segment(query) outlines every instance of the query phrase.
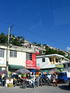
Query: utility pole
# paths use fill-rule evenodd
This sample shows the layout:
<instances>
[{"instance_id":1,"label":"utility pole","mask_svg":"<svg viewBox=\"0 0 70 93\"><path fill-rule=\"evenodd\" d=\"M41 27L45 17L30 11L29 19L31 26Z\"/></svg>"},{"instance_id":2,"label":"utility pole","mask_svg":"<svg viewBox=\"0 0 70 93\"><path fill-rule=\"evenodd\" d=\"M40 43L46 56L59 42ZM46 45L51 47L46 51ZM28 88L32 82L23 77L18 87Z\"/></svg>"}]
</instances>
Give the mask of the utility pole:
<instances>
[{"instance_id":1,"label":"utility pole","mask_svg":"<svg viewBox=\"0 0 70 93\"><path fill-rule=\"evenodd\" d=\"M9 77L9 73L7 72L9 72L8 68L9 60L9 52L10 44L10 40L11 30L14 25L12 24L13 25L9 26L8 31L8 38L7 45L6 58L6 65L7 77Z\"/></svg>"},{"instance_id":2,"label":"utility pole","mask_svg":"<svg viewBox=\"0 0 70 93\"><path fill-rule=\"evenodd\" d=\"M6 65L7 77L9 77L8 71L9 73L8 69L9 57L9 48L10 42L9 44L10 36L10 32L11 30L9 26L8 31L8 40L7 45L6 58Z\"/></svg>"}]
</instances>

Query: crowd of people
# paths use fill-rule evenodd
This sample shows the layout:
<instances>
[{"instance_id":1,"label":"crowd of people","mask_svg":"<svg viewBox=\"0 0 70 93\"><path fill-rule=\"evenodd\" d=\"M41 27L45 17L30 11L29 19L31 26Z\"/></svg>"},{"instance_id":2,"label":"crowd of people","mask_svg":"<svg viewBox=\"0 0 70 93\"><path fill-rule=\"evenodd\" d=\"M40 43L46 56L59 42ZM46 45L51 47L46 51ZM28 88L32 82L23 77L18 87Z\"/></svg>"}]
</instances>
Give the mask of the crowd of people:
<instances>
[{"instance_id":1,"label":"crowd of people","mask_svg":"<svg viewBox=\"0 0 70 93\"><path fill-rule=\"evenodd\" d=\"M33 74L29 75L31 74L28 74L26 79L23 79L23 76L22 79L23 81L26 80L26 82L22 83L22 87L25 83L29 84L27 86L29 85L30 86L36 87L45 85L52 86L50 85L55 86L57 86L57 74L44 74L40 73L39 75Z\"/></svg>"},{"instance_id":2,"label":"crowd of people","mask_svg":"<svg viewBox=\"0 0 70 93\"><path fill-rule=\"evenodd\" d=\"M8 78L7 79L6 75L0 75L0 86L8 86L7 83L12 83L14 87L17 86L23 85L22 86L24 85L25 86L31 87L30 86L32 87L36 87L46 85L52 86L50 85L55 86L57 86L57 74L53 73L55 74L47 74L39 73L38 75L34 73L31 74L29 73L24 75L20 75L14 74L10 76L12 77ZM24 81L25 81L25 82L24 83Z\"/></svg>"}]
</instances>

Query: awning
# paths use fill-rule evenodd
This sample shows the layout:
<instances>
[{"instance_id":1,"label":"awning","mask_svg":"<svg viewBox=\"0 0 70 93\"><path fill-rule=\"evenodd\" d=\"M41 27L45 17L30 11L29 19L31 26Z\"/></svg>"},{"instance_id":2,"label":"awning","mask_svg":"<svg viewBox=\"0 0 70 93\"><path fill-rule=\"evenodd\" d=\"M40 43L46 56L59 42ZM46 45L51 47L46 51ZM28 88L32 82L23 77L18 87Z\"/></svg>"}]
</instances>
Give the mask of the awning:
<instances>
[{"instance_id":1,"label":"awning","mask_svg":"<svg viewBox=\"0 0 70 93\"><path fill-rule=\"evenodd\" d=\"M39 71L43 73L44 72L49 73L49 70L41 70Z\"/></svg>"},{"instance_id":2,"label":"awning","mask_svg":"<svg viewBox=\"0 0 70 93\"><path fill-rule=\"evenodd\" d=\"M48 74L49 70L45 70L42 72L47 72Z\"/></svg>"},{"instance_id":3,"label":"awning","mask_svg":"<svg viewBox=\"0 0 70 93\"><path fill-rule=\"evenodd\" d=\"M9 69L20 69L24 68L24 66L18 65L9 65Z\"/></svg>"}]
</instances>

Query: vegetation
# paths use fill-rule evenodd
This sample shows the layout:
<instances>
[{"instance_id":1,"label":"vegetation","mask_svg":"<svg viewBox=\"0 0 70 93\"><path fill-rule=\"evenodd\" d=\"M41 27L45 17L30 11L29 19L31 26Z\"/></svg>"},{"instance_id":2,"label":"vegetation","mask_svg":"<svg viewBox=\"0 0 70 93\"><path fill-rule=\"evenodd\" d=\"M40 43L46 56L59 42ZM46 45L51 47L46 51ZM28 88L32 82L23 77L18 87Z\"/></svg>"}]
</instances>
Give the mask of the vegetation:
<instances>
[{"instance_id":1,"label":"vegetation","mask_svg":"<svg viewBox=\"0 0 70 93\"><path fill-rule=\"evenodd\" d=\"M68 53L69 54L65 57L69 59L70 59L70 53Z\"/></svg>"},{"instance_id":2,"label":"vegetation","mask_svg":"<svg viewBox=\"0 0 70 93\"><path fill-rule=\"evenodd\" d=\"M39 51L41 55L42 54L46 55L49 54L59 54L65 56L66 54L66 52L65 51L61 51L61 50L55 48L51 48L46 44L39 44L35 42L32 44L39 46L43 45L45 48L46 49L42 52L43 51ZM70 56L67 56L67 58L70 58Z\"/></svg>"},{"instance_id":3,"label":"vegetation","mask_svg":"<svg viewBox=\"0 0 70 93\"><path fill-rule=\"evenodd\" d=\"M1 33L0 36L0 43L2 44L6 44L8 40L7 35L6 35L3 33Z\"/></svg>"},{"instance_id":4,"label":"vegetation","mask_svg":"<svg viewBox=\"0 0 70 93\"><path fill-rule=\"evenodd\" d=\"M44 54L48 55L46 54L59 54L65 56L65 52L60 50L54 49L47 46L45 46L45 50L44 52L43 50Z\"/></svg>"},{"instance_id":5,"label":"vegetation","mask_svg":"<svg viewBox=\"0 0 70 93\"><path fill-rule=\"evenodd\" d=\"M42 44L41 43L33 42L32 44L36 45L37 46L41 46Z\"/></svg>"},{"instance_id":6,"label":"vegetation","mask_svg":"<svg viewBox=\"0 0 70 93\"><path fill-rule=\"evenodd\" d=\"M19 36L17 37L13 36L15 35L10 35L9 42L10 44L18 46L22 46L22 43L24 43L24 38ZM6 35L3 33L1 33L0 36L0 44L2 44L6 45L8 42L8 35Z\"/></svg>"}]
</instances>

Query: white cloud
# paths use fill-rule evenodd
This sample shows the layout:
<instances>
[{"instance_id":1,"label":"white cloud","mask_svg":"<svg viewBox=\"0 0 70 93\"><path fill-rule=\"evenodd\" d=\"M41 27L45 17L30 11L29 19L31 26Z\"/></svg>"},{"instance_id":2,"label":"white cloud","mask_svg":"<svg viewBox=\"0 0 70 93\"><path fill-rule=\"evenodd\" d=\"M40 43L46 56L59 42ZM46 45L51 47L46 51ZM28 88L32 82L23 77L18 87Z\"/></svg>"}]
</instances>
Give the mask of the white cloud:
<instances>
[{"instance_id":1,"label":"white cloud","mask_svg":"<svg viewBox=\"0 0 70 93\"><path fill-rule=\"evenodd\" d=\"M66 50L69 51L70 51L70 47L66 47Z\"/></svg>"}]
</instances>

